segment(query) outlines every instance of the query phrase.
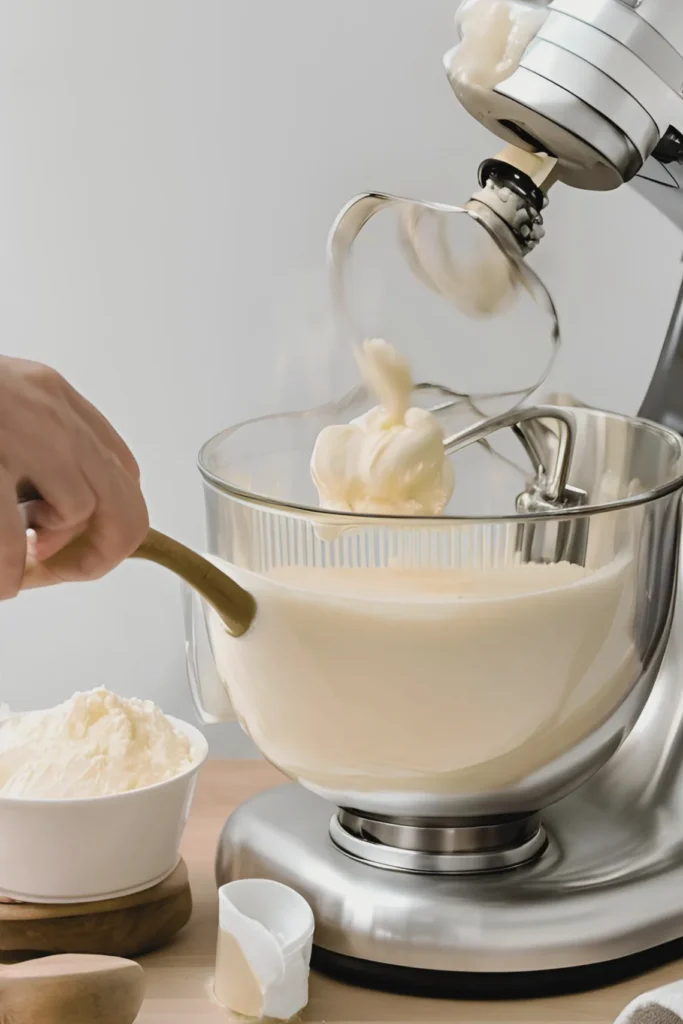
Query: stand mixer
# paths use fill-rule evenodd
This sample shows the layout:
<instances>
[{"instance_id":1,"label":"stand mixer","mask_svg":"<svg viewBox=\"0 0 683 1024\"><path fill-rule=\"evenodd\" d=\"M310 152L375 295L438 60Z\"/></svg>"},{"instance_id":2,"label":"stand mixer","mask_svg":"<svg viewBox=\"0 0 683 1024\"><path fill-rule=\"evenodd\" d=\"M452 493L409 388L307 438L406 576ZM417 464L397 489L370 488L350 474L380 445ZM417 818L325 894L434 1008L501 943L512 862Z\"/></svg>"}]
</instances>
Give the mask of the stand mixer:
<instances>
[{"instance_id":1,"label":"stand mixer","mask_svg":"<svg viewBox=\"0 0 683 1024\"><path fill-rule=\"evenodd\" d=\"M232 428L205 444L198 461L205 485L209 546L214 558L256 601L256 617L244 636L233 637L190 595L186 610L190 675L196 702L207 722L236 715L268 759L296 781L248 801L231 816L221 836L216 865L218 883L245 877L271 877L300 891L316 917L314 965L355 983L425 994L494 998L559 992L602 985L683 952L683 717L675 604L683 492L682 391L676 372L683 339L683 289L661 359L641 411L652 423L582 408L514 411L451 438L457 451L482 452L474 442L511 426L532 461L533 478L523 491L515 474L471 516L446 515L431 519L327 513L316 506L307 466L315 438L332 411L266 418ZM551 185L606 190L631 182L683 226L683 42L683 12L670 0L554 0L516 71L490 90L458 81L453 50L444 65L465 109L512 146L480 168L480 188L468 208L503 246L522 258L541 237L537 230ZM375 590L364 597L318 582L327 573L388 573L397 567L414 573L456 570L475 581L473 599L413 601ZM525 564L529 570L570 562L568 582L514 591L514 600L481 602L477 583ZM395 683L389 703L376 701L370 663ZM309 590L277 574L293 568L317 575ZM358 395L344 413L361 412ZM299 685L306 677L318 682L306 692Z\"/></svg>"}]
</instances>

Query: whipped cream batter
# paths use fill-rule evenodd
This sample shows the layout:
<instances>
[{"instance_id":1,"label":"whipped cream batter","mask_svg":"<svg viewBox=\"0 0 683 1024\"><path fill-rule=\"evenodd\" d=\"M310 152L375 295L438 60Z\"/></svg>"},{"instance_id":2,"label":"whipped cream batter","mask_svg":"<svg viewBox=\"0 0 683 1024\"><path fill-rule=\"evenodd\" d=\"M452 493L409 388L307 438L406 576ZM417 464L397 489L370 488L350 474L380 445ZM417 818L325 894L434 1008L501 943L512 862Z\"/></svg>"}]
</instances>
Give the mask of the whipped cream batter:
<instances>
[{"instance_id":1,"label":"whipped cream batter","mask_svg":"<svg viewBox=\"0 0 683 1024\"><path fill-rule=\"evenodd\" d=\"M196 761L189 741L152 702L120 697L102 688L77 694L57 707L10 716L6 713L0 724L0 796L27 798L87 798L121 793L162 782L190 769Z\"/></svg>"},{"instance_id":2,"label":"whipped cream batter","mask_svg":"<svg viewBox=\"0 0 683 1024\"><path fill-rule=\"evenodd\" d=\"M444 434L435 416L423 409L410 407L413 382L410 366L387 341L372 338L359 349L359 365L366 384L380 404L349 424L329 426L323 429L318 437L311 460L311 473L323 508L337 511L389 515L438 515L444 510L454 491L454 472L443 448Z\"/></svg>"},{"instance_id":3,"label":"whipped cream batter","mask_svg":"<svg viewBox=\"0 0 683 1024\"><path fill-rule=\"evenodd\" d=\"M632 638L635 609L634 563L621 556L595 570L568 564L519 564L426 569L281 567L261 576L213 559L256 596L260 612L250 632L238 641L228 636L215 615L210 617L211 642L217 666L239 718L265 756L291 776L315 789L369 791L420 791L470 794L495 790L525 778L573 746L597 727L626 695L641 669ZM450 541L445 534L438 550L457 550L463 540L460 528ZM420 541L398 538L408 555ZM487 540L478 534L473 543L485 551Z\"/></svg>"}]
</instances>

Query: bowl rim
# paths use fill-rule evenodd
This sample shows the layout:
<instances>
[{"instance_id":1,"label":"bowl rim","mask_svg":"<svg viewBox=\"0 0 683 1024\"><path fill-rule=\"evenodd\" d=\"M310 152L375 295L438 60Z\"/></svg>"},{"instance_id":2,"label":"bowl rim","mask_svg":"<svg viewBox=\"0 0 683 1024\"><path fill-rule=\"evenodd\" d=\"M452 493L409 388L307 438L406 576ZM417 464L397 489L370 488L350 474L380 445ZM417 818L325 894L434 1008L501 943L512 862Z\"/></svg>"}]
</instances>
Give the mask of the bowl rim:
<instances>
[{"instance_id":1,"label":"bowl rim","mask_svg":"<svg viewBox=\"0 0 683 1024\"><path fill-rule=\"evenodd\" d=\"M83 806L95 803L114 802L131 799L139 794L146 794L166 788L197 773L208 759L209 751L208 741L204 735L197 727L182 719L164 713L165 717L180 731L191 740L192 749L198 749L198 756L191 766L178 774L157 783L118 793L104 794L86 797L58 797L6 796L0 793L0 807L24 805L33 807L42 806Z\"/></svg>"},{"instance_id":2,"label":"bowl rim","mask_svg":"<svg viewBox=\"0 0 683 1024\"><path fill-rule=\"evenodd\" d=\"M409 525L414 528L438 528L447 525L461 525L504 523L510 524L579 518L642 506L683 490L683 438L670 428L641 417L634 417L590 407L582 407L581 412L590 416L598 416L622 422L636 423L657 435L671 447L677 449L676 468L679 473L666 483L639 494L609 502L503 515L474 516L452 515L426 516L346 512L280 500L241 488L226 481L207 467L207 454L209 449L223 442L244 428L261 423L319 415L320 409L303 412L275 413L242 421L218 432L201 446L197 459L197 467L205 483L215 490L242 504L258 507L299 519L313 520L317 525L332 527L372 526ZM577 409L558 405L557 408L576 415Z\"/></svg>"}]
</instances>

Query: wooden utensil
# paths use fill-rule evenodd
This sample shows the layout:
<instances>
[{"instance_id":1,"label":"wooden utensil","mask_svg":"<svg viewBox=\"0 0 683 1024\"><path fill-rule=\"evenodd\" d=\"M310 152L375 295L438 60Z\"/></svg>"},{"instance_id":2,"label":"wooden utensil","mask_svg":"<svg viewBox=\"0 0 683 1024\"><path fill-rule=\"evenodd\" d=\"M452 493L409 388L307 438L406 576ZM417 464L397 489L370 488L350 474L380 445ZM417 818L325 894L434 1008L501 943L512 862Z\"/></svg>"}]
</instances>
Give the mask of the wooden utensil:
<instances>
[{"instance_id":1,"label":"wooden utensil","mask_svg":"<svg viewBox=\"0 0 683 1024\"><path fill-rule=\"evenodd\" d=\"M243 635L249 628L256 614L256 602L252 596L206 558L157 530L150 529L144 541L131 557L154 562L176 574L201 595L220 617L231 635L237 637ZM38 491L29 486L18 493L18 506L23 516L27 529L31 526L29 510L32 502L43 500ZM31 575L29 566L26 576Z\"/></svg>"},{"instance_id":2,"label":"wooden utensil","mask_svg":"<svg viewBox=\"0 0 683 1024\"><path fill-rule=\"evenodd\" d=\"M11 965L0 969L0 1021L15 1024L106 1024L133 1024L142 1005L145 985L143 970L136 962L119 958L85 954L63 954Z\"/></svg>"},{"instance_id":3,"label":"wooden utensil","mask_svg":"<svg viewBox=\"0 0 683 1024\"><path fill-rule=\"evenodd\" d=\"M256 614L256 603L253 597L222 571L205 558L178 542L158 531L150 529L145 540L132 557L152 561L173 572L198 592L217 613L233 636L242 636L250 626Z\"/></svg>"}]
</instances>

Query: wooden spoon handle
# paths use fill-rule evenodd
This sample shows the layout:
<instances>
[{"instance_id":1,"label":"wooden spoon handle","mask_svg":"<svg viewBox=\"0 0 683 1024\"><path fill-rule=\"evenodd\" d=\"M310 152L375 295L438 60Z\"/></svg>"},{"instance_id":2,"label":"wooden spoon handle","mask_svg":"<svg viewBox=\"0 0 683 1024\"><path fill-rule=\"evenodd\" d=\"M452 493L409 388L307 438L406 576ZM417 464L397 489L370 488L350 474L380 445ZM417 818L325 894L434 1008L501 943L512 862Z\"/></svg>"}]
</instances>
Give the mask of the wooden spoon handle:
<instances>
[{"instance_id":1,"label":"wooden spoon handle","mask_svg":"<svg viewBox=\"0 0 683 1024\"><path fill-rule=\"evenodd\" d=\"M205 558L175 540L156 530L150 529L145 540L131 557L154 562L176 574L200 594L221 618L231 635L239 637L248 630L256 614L256 603L252 595Z\"/></svg>"}]
</instances>

